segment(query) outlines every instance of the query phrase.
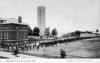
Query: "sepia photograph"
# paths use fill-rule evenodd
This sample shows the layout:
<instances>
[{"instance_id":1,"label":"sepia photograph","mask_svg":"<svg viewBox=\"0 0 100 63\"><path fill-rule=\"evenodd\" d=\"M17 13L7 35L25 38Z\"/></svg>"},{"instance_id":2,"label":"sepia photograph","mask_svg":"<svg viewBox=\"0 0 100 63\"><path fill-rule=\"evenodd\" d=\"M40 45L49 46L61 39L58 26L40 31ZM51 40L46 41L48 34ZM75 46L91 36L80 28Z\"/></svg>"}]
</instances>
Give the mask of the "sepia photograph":
<instances>
[{"instance_id":1,"label":"sepia photograph","mask_svg":"<svg viewBox=\"0 0 100 63\"><path fill-rule=\"evenodd\" d=\"M60 59L64 60L71 59L99 59L100 57L100 0L0 0L0 59L24 59L54 59L58 60Z\"/></svg>"}]
</instances>

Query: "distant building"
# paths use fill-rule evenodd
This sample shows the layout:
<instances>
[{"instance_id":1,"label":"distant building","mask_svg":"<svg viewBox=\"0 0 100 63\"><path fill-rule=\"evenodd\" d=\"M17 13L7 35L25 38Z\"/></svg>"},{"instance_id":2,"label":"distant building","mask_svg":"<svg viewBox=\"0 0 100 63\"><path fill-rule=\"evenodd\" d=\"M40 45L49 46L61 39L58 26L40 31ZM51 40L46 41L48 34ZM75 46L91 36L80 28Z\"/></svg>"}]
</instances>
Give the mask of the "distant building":
<instances>
[{"instance_id":1,"label":"distant building","mask_svg":"<svg viewBox=\"0 0 100 63\"><path fill-rule=\"evenodd\" d=\"M11 18L6 21L11 21L12 19L13 22L10 22L0 23L0 42L2 42L2 40L5 44L10 45L20 44L24 42L27 42L28 40L28 25L27 24L23 24L21 20L18 18L18 20L13 18ZM16 22L14 23L14 21L18 21ZM19 22L19 20L20 20L20 21Z\"/></svg>"},{"instance_id":2,"label":"distant building","mask_svg":"<svg viewBox=\"0 0 100 63\"><path fill-rule=\"evenodd\" d=\"M40 30L40 35L44 35L45 25L45 7L43 6L39 6L37 9L37 16L38 22L38 26Z\"/></svg>"}]
</instances>

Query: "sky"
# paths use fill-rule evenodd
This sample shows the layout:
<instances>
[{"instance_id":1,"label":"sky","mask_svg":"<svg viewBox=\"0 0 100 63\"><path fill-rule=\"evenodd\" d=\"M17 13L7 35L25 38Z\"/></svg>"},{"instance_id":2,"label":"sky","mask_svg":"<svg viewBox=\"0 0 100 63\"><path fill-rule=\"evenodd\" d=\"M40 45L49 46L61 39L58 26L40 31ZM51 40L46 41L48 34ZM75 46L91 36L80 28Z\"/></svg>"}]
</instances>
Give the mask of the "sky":
<instances>
[{"instance_id":1,"label":"sky","mask_svg":"<svg viewBox=\"0 0 100 63\"><path fill-rule=\"evenodd\" d=\"M18 16L22 16L22 18L23 22L28 23L31 28L35 28L33 27L37 26L37 7L40 6L45 6L46 8L46 27L50 27L51 29L56 28L57 28L58 32L61 33L66 33L71 32L76 30L80 30L84 31L87 30L91 31L95 31L95 29L100 29L100 3L99 5L100 1L100 0L0 0L0 17L3 18L17 18Z\"/></svg>"}]
</instances>

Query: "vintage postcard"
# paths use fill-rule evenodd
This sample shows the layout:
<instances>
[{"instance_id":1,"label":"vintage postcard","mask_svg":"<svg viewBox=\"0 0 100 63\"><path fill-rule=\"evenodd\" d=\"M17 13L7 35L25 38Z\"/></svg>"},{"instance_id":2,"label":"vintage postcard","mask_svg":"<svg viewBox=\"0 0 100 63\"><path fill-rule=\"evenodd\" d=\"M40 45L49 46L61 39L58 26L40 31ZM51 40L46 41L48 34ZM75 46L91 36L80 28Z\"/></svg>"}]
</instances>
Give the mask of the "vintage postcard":
<instances>
[{"instance_id":1,"label":"vintage postcard","mask_svg":"<svg viewBox=\"0 0 100 63\"><path fill-rule=\"evenodd\" d=\"M98 60L95 60L100 58L100 0L0 0L0 63L16 63L14 62L21 63L35 63L33 62L42 63L40 62L45 63L43 62L50 63L56 63L54 62L61 63L68 62L70 63L74 61L78 62L77 63L81 62L85 63L89 61L91 61L91 63L96 61L99 62Z\"/></svg>"}]
</instances>

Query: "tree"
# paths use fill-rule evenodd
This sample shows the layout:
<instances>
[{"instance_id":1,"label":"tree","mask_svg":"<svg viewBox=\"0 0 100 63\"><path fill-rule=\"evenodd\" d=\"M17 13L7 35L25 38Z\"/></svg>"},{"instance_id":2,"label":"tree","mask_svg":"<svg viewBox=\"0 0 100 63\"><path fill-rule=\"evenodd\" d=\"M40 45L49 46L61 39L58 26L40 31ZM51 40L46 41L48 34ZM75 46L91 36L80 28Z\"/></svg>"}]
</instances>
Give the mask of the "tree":
<instances>
[{"instance_id":1,"label":"tree","mask_svg":"<svg viewBox=\"0 0 100 63\"><path fill-rule=\"evenodd\" d=\"M99 32L98 28L97 30L96 28L96 32Z\"/></svg>"},{"instance_id":2,"label":"tree","mask_svg":"<svg viewBox=\"0 0 100 63\"><path fill-rule=\"evenodd\" d=\"M54 39L57 35L57 31L55 27L53 30L52 28L52 35Z\"/></svg>"},{"instance_id":3,"label":"tree","mask_svg":"<svg viewBox=\"0 0 100 63\"><path fill-rule=\"evenodd\" d=\"M44 31L45 35L46 36L50 36L50 28L48 27L44 29L46 30Z\"/></svg>"},{"instance_id":4,"label":"tree","mask_svg":"<svg viewBox=\"0 0 100 63\"><path fill-rule=\"evenodd\" d=\"M40 33L40 29L37 27L36 26L33 30L33 35L36 36L40 36L39 33Z\"/></svg>"},{"instance_id":5,"label":"tree","mask_svg":"<svg viewBox=\"0 0 100 63\"><path fill-rule=\"evenodd\" d=\"M32 30L28 25L28 34L30 37L33 33Z\"/></svg>"},{"instance_id":6,"label":"tree","mask_svg":"<svg viewBox=\"0 0 100 63\"><path fill-rule=\"evenodd\" d=\"M80 37L81 31L75 31L75 35L77 39L78 38Z\"/></svg>"}]
</instances>

